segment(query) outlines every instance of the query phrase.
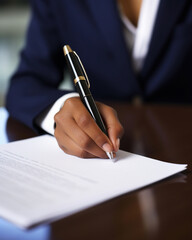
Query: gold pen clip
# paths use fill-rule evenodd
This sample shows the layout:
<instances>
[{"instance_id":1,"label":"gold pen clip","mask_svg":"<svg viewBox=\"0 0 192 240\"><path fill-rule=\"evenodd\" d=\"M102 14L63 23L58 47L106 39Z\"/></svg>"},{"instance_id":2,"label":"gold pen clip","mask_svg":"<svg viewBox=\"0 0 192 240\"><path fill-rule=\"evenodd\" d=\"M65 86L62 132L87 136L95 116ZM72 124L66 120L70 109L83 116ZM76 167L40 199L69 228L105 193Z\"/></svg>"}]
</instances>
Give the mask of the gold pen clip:
<instances>
[{"instance_id":1,"label":"gold pen clip","mask_svg":"<svg viewBox=\"0 0 192 240\"><path fill-rule=\"evenodd\" d=\"M86 81L88 86L89 89L90 87L90 83L87 75L82 63L79 57L75 51L72 52L76 55L76 56L79 62L85 76Z\"/></svg>"}]
</instances>

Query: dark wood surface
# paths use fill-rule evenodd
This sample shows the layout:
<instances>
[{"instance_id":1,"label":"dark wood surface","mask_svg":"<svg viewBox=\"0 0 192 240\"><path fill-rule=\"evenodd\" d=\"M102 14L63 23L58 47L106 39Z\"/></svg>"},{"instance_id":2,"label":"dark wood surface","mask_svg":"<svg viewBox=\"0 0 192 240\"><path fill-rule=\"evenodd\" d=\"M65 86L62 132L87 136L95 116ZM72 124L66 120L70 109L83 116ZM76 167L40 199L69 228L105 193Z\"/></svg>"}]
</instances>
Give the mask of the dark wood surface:
<instances>
[{"instance_id":1,"label":"dark wood surface","mask_svg":"<svg viewBox=\"0 0 192 240\"><path fill-rule=\"evenodd\" d=\"M121 149L168 162L179 163L188 163L188 169L184 172L173 176L164 180L141 189L121 196L103 203L71 216L48 225L41 226L28 231L23 231L4 220L0 220L0 240L9 239L74 239L82 240L91 239L113 239L117 240L126 239L186 239L192 239L192 133L192 106L176 106L150 105L134 106L127 103L119 103L110 103L117 111L125 130L125 134L121 142ZM8 137L8 141L12 141L32 137L36 135L33 131L10 117L6 122L6 129L4 133ZM0 119L1 126L3 121Z\"/></svg>"}]
</instances>

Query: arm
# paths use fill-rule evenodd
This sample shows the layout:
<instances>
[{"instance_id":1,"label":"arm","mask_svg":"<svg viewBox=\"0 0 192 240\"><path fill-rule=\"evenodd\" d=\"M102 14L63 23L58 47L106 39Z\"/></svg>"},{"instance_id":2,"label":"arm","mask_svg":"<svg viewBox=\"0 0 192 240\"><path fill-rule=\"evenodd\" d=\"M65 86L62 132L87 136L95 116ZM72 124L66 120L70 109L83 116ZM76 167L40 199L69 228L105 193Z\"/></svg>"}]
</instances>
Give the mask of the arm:
<instances>
[{"instance_id":1,"label":"arm","mask_svg":"<svg viewBox=\"0 0 192 240\"><path fill-rule=\"evenodd\" d=\"M35 120L48 109L62 96L70 92L58 90L58 87L63 78L64 59L62 50L63 44L63 40L59 41L60 38L56 29L56 25L47 0L34 0L32 7L32 16L27 35L26 46L22 52L20 64L17 71L11 79L11 83L7 97L7 107L11 115L15 118L23 122L34 129L36 127ZM55 116L55 121L57 126L55 130L55 136L60 147L65 151L70 154L82 157L106 157L105 151L109 152L118 150L119 143L118 142L122 134L122 128L114 111L110 108L100 103L100 109L108 130L109 138L106 137L97 126L79 99L73 98L66 101L64 105Z\"/></svg>"},{"instance_id":2,"label":"arm","mask_svg":"<svg viewBox=\"0 0 192 240\"><path fill-rule=\"evenodd\" d=\"M25 46L21 54L21 58L19 66L15 74L13 75L7 97L6 105L8 110L13 117L23 122L27 125L33 128L36 126L34 121L37 116L47 108L53 104L56 100L68 92L59 90L58 87L63 78L64 61L63 57L62 48L63 43L59 42L59 37L55 25L55 21L49 8L48 1L42 0L40 1L36 0L32 2L32 14L30 23L27 34Z\"/></svg>"}]
</instances>

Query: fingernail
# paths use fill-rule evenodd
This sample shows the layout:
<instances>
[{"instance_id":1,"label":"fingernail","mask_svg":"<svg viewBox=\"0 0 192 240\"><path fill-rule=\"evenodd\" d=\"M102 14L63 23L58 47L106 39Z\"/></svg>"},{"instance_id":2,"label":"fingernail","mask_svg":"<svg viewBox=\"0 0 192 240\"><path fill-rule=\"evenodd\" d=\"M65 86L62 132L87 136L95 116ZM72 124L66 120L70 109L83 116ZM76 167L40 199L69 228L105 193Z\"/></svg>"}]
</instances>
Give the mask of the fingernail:
<instances>
[{"instance_id":1,"label":"fingernail","mask_svg":"<svg viewBox=\"0 0 192 240\"><path fill-rule=\"evenodd\" d=\"M117 152L119 150L120 146L120 139L119 137L116 141L116 146Z\"/></svg>"},{"instance_id":2,"label":"fingernail","mask_svg":"<svg viewBox=\"0 0 192 240\"><path fill-rule=\"evenodd\" d=\"M112 152L112 148L110 144L109 143L105 143L102 147L105 152L110 152L108 153Z\"/></svg>"}]
</instances>

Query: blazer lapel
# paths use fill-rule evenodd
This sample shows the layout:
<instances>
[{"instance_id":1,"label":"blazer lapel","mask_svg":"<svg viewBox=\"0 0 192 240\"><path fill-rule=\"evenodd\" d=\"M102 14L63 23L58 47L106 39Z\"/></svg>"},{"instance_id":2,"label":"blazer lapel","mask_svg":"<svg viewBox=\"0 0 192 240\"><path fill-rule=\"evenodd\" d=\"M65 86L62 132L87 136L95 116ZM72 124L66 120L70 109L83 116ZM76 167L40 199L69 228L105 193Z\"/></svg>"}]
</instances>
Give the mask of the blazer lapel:
<instances>
[{"instance_id":1,"label":"blazer lapel","mask_svg":"<svg viewBox=\"0 0 192 240\"><path fill-rule=\"evenodd\" d=\"M87 2L86 0L87 5L88 5L92 15L95 22L95 25L99 30L104 40L104 44L106 44L106 47L112 56L114 55L119 58L119 59L125 67L124 68L124 74L126 77L125 82L127 78L132 82L132 84L133 91L137 92L140 91L140 87L133 69L131 59L123 34L122 27L122 23L120 18L117 4L117 0L107 0L100 2L102 1L92 1L88 0Z\"/></svg>"},{"instance_id":2,"label":"blazer lapel","mask_svg":"<svg viewBox=\"0 0 192 240\"><path fill-rule=\"evenodd\" d=\"M122 44L122 33L120 25L120 20L116 1L114 0L97 1L92 1L88 0L87 3L88 4L95 22L96 27L97 27L102 35L103 38L108 47L113 51L120 45L118 44Z\"/></svg>"},{"instance_id":3,"label":"blazer lapel","mask_svg":"<svg viewBox=\"0 0 192 240\"><path fill-rule=\"evenodd\" d=\"M186 4L188 0L177 0L179 1L172 0L166 1L168 0L161 0L160 3L154 28L151 41L149 48L149 50L144 63L141 73L141 75L145 77L153 67L155 63L161 54L162 51L165 46L166 48L166 44L169 39L170 34L172 29L172 26L176 23L184 9L187 5Z\"/></svg>"}]
</instances>

